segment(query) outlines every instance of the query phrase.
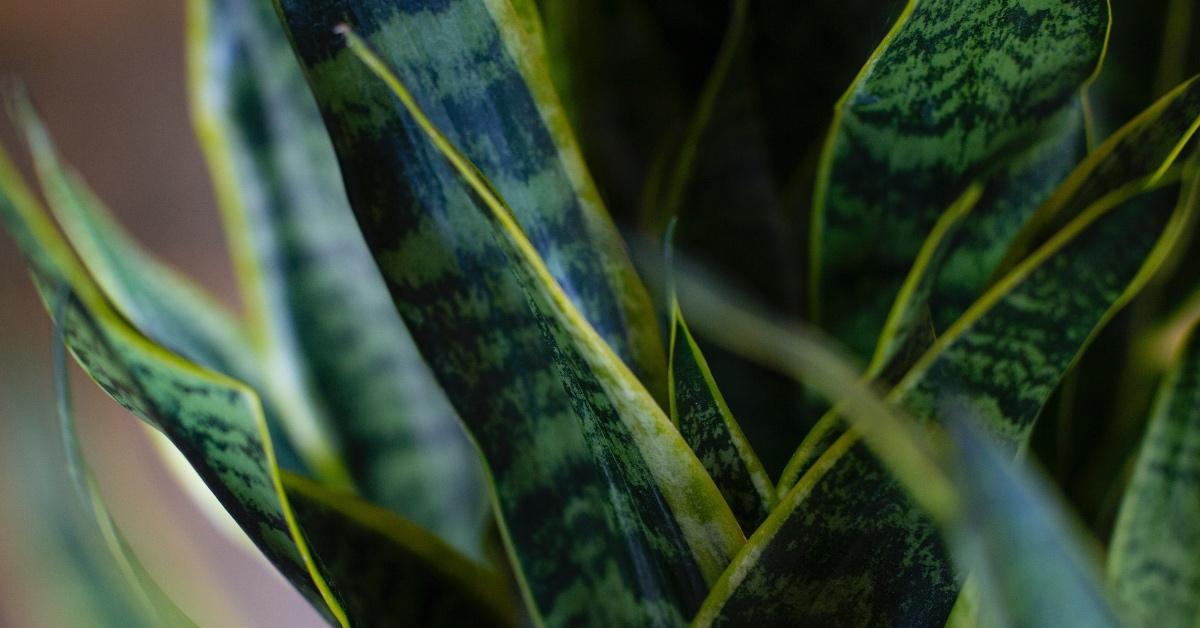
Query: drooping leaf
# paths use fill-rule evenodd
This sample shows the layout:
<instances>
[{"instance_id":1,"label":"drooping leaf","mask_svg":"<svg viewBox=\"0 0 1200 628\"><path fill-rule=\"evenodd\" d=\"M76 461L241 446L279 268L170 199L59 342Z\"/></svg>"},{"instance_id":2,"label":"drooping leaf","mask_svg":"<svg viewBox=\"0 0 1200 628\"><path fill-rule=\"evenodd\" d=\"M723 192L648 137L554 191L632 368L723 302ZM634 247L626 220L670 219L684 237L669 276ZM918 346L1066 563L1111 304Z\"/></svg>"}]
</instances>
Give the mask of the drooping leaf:
<instances>
[{"instance_id":1,"label":"drooping leaf","mask_svg":"<svg viewBox=\"0 0 1200 628\"><path fill-rule=\"evenodd\" d=\"M77 261L4 152L0 150L0 220L25 255L37 287L47 305L54 304L58 291L66 287L61 316L56 317L68 347L88 375L115 400L164 434L183 455L255 545L298 591L329 619L343 625L371 622L374 618L352 614L363 607L362 596L387 592L339 571L322 572L317 560L335 564L333 548L320 555L310 551L309 534L299 527L284 491L259 400L253 391L241 383L192 364L151 341L116 312ZM374 546L352 549L362 555L374 552L397 558L426 556L418 551L392 551ZM354 534L357 524L349 517L339 539L366 538ZM433 565L391 565L388 570L434 569ZM352 595L359 595L353 608L342 603ZM329 539L319 539L325 549ZM364 583L375 587L362 590Z\"/></svg>"},{"instance_id":2,"label":"drooping leaf","mask_svg":"<svg viewBox=\"0 0 1200 628\"><path fill-rule=\"evenodd\" d=\"M776 503L774 486L722 395L703 355L684 319L672 283L668 282L669 349L668 379L671 419L713 479L744 531L754 531ZM666 235L666 273L671 274L674 222Z\"/></svg>"},{"instance_id":3,"label":"drooping leaf","mask_svg":"<svg viewBox=\"0 0 1200 628\"><path fill-rule=\"evenodd\" d=\"M487 497L477 454L395 310L348 205L333 149L310 91L271 4L263 0L192 0L189 16L193 106L199 134L209 159L238 264L245 301L250 304L252 329L258 333L272 375L286 391L298 386L307 392L308 410L333 442L361 494L440 535L468 555L481 560Z\"/></svg>"},{"instance_id":4,"label":"drooping leaf","mask_svg":"<svg viewBox=\"0 0 1200 628\"><path fill-rule=\"evenodd\" d=\"M1108 573L1117 594L1131 618L1141 625L1192 626L1200 613L1200 567L1194 559L1200 540L1197 518L1200 514L1200 494L1195 479L1195 463L1200 445L1200 337L1194 330L1177 363L1160 389L1130 482L1123 498L1108 556Z\"/></svg>"},{"instance_id":5,"label":"drooping leaf","mask_svg":"<svg viewBox=\"0 0 1200 628\"><path fill-rule=\"evenodd\" d=\"M888 396L921 422L938 421L940 405L951 399L966 405L989 431L1014 448L1024 444L1040 410L1062 376L1097 331L1138 290L1176 238L1192 204L1184 201L1173 212L1157 203L1176 191L1174 184L1139 197L1145 182L1136 182L1099 201L986 294L922 358ZM942 625L960 587L933 526L851 432L845 433L812 463L802 477L793 479L781 502L731 565L700 612L705 624L736 621L773 625L790 622L819 623L836 617L871 624Z\"/></svg>"},{"instance_id":6,"label":"drooping leaf","mask_svg":"<svg viewBox=\"0 0 1200 628\"><path fill-rule=\"evenodd\" d=\"M1051 626L1085 628L1118 627L1122 625L1104 591L1097 560L1080 542L1085 537L1081 527L1072 522L1039 478L1025 469L1010 469L1012 463L964 418L948 421L954 445L955 470L964 504L961 517L950 528L950 535L960 567L977 580L981 626L1032 628Z\"/></svg>"},{"instance_id":7,"label":"drooping leaf","mask_svg":"<svg viewBox=\"0 0 1200 628\"><path fill-rule=\"evenodd\" d=\"M889 307L922 242L939 215L970 181L991 174L998 161L1034 142L1048 121L1077 106L1079 89L1097 68L1109 23L1106 3L1100 0L913 0L838 105L817 178L811 229L810 309L859 355L866 355L876 340Z\"/></svg>"},{"instance_id":8,"label":"drooping leaf","mask_svg":"<svg viewBox=\"0 0 1200 628\"><path fill-rule=\"evenodd\" d=\"M145 569L112 517L79 444L67 368L66 343L61 325L56 323L54 327L52 357L56 403L69 477L73 480L79 500L93 516L96 526L109 548L110 554L128 586L127 596L135 600L142 613L137 613L146 624L175 627L194 627L195 625ZM53 319L61 322L70 291L63 286L56 292L51 310Z\"/></svg>"}]
</instances>

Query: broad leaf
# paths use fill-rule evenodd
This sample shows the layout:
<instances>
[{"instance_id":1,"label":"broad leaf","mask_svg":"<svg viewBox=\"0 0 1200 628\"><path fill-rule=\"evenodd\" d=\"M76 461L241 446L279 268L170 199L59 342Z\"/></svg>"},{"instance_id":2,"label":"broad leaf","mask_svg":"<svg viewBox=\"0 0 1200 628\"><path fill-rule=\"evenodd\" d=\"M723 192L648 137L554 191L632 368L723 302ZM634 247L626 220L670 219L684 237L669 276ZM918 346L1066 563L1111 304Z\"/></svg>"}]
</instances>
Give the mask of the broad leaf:
<instances>
[{"instance_id":1,"label":"broad leaf","mask_svg":"<svg viewBox=\"0 0 1200 628\"><path fill-rule=\"evenodd\" d=\"M517 148L541 136L545 150L555 146L523 78L510 29L516 19L508 2L452 2L431 7L415 3L320 3L306 8L288 0L280 5L337 147L352 204L405 322L484 454L495 487L501 526L533 611L545 624L680 624L689 616L744 537L714 484L653 399L610 345L611 318L594 329L587 314L621 307L593 266L569 261L557 244L538 251L556 238L578 243L573 250L586 257L599 254L588 226L603 216L591 215L557 213L555 204L540 205L527 181L560 181L562 152ZM364 31L366 40L383 51L380 58L355 36L351 50L330 30L340 19ZM460 142L484 157L479 169L451 146ZM512 210L496 196L508 189ZM578 289L590 290L577 309ZM576 271L592 277L581 283Z\"/></svg>"},{"instance_id":2,"label":"broad leaf","mask_svg":"<svg viewBox=\"0 0 1200 628\"><path fill-rule=\"evenodd\" d=\"M940 214L971 180L983 177L1002 160L1035 141L1048 121L1078 106L1078 92L1100 61L1109 17L1104 0L913 0L839 103L817 176L812 221L810 307L856 354L865 355L878 337L883 320L920 245Z\"/></svg>"},{"instance_id":3,"label":"broad leaf","mask_svg":"<svg viewBox=\"0 0 1200 628\"><path fill-rule=\"evenodd\" d=\"M298 386L308 399L303 409L332 440L361 494L438 534L469 555L481 560L487 501L479 458L390 301L386 287L363 240L346 199L335 154L295 57L269 0L192 0L190 37L193 107L199 133L209 160L238 264L245 302L250 304L251 320L279 397Z\"/></svg>"},{"instance_id":4,"label":"broad leaf","mask_svg":"<svg viewBox=\"0 0 1200 628\"><path fill-rule=\"evenodd\" d=\"M1120 600L1133 619L1145 625L1191 626L1200 614L1200 566L1195 559L1200 546L1200 491L1194 471L1200 443L1200 337L1194 330L1177 363L1160 389L1129 485L1125 492L1109 552L1108 572Z\"/></svg>"},{"instance_id":5,"label":"broad leaf","mask_svg":"<svg viewBox=\"0 0 1200 628\"><path fill-rule=\"evenodd\" d=\"M1011 469L1012 462L971 425L963 417L949 422L954 446L954 469L963 501L962 516L950 525L949 532L960 566L977 580L981 626L1035 628L1050 626L1069 628L1116 628L1122 625L1105 594L1096 557L1079 542L1086 537L1040 479L1025 469Z\"/></svg>"},{"instance_id":6,"label":"broad leaf","mask_svg":"<svg viewBox=\"0 0 1200 628\"><path fill-rule=\"evenodd\" d=\"M964 404L997 436L1014 448L1025 443L1040 409L1064 373L1100 327L1138 290L1177 237L1191 205L1183 202L1174 213L1156 203L1177 189L1173 185L1148 196L1138 196L1145 182L1138 182L1102 199L992 289L930 349L888 396L921 422L938 421L940 404L951 399ZM959 590L959 581L931 524L852 432L847 432L823 453L781 499L781 503L730 566L701 611L702 622L819 623L836 618L869 624L942 625Z\"/></svg>"}]
</instances>

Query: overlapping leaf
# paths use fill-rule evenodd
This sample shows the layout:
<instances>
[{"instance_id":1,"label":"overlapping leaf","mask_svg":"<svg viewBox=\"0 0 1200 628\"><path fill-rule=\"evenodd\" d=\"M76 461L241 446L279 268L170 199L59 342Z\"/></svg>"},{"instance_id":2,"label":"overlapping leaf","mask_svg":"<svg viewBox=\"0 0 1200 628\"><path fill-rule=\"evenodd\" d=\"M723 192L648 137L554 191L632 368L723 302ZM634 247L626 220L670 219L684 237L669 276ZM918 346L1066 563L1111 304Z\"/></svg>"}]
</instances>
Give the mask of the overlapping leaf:
<instances>
[{"instance_id":1,"label":"overlapping leaf","mask_svg":"<svg viewBox=\"0 0 1200 628\"><path fill-rule=\"evenodd\" d=\"M839 338L860 355L866 355L875 342L887 312L925 237L941 212L972 179L990 179L1002 161L1016 156L1046 133L1046 125L1079 110L1078 91L1099 63L1107 30L1107 5L1101 0L913 0L838 105L817 178L811 231L811 308ZM1050 185L1038 186L1048 194L1057 181L1036 158L1030 174L1004 173L1001 178L1045 177ZM1062 138L1051 144L1055 153L1071 143ZM990 213L980 206L972 220Z\"/></svg>"},{"instance_id":2,"label":"overlapping leaf","mask_svg":"<svg viewBox=\"0 0 1200 628\"><path fill-rule=\"evenodd\" d=\"M744 538L714 484L655 402L606 342L604 320L597 331L584 316L621 303L606 300L605 281L590 285L562 272L584 272L597 282L596 268L563 256L563 246L585 258L600 254L589 227L604 216L560 213L559 204L539 206L528 179L559 190L564 160L539 108L514 57L511 6L501 3L454 2L431 6L420 3L279 3L339 152L352 204L403 318L483 452L495 484L501 524L522 584L542 621L550 625L682 624ZM360 30L382 58L358 43L352 52L330 29L341 19ZM474 154L495 187L467 160ZM512 211L494 192L509 189ZM599 290L575 304L580 287ZM520 151L516 148L536 139L540 150ZM468 156L457 154L451 142L467 147ZM579 211L573 197L558 200Z\"/></svg>"},{"instance_id":3,"label":"overlapping leaf","mask_svg":"<svg viewBox=\"0 0 1200 628\"><path fill-rule=\"evenodd\" d=\"M1200 337L1194 330L1177 363L1161 388L1121 508L1111 545L1108 562L1108 571L1119 598L1132 619L1144 625L1191 626L1200 614L1200 567L1194 559L1200 544L1200 494L1195 473L1200 437Z\"/></svg>"},{"instance_id":4,"label":"overlapping leaf","mask_svg":"<svg viewBox=\"0 0 1200 628\"><path fill-rule=\"evenodd\" d=\"M342 624L373 621L375 617L355 615L364 596L387 593L382 587L344 570L323 573L318 564L337 565L344 552L361 556L374 552L399 560L428 558L428 552L337 544L323 538L319 555L309 550L309 533L300 530L284 492L258 396L243 384L194 365L150 340L118 314L76 260L5 154L0 151L0 219L27 258L35 283L48 305L64 299L58 320L67 346L87 373L113 398L166 435L189 462L252 541L281 572L325 616ZM340 540L354 539L357 525L352 517L342 516ZM431 564L393 564L387 569L434 570ZM464 607L458 621L469 621L478 607ZM354 607L341 601L356 595ZM338 517L331 510L324 518ZM483 586L475 581L466 588Z\"/></svg>"},{"instance_id":5,"label":"overlapping leaf","mask_svg":"<svg viewBox=\"0 0 1200 628\"><path fill-rule=\"evenodd\" d=\"M356 486L365 497L399 513L438 534L472 557L481 558L486 495L476 452L393 307L384 284L359 231L345 196L335 155L300 68L268 0L192 0L190 39L193 104L198 130L212 168L235 253L246 303L250 304L252 328L264 350L271 376L286 390L300 388L321 429L332 439Z\"/></svg>"},{"instance_id":6,"label":"overlapping leaf","mask_svg":"<svg viewBox=\"0 0 1200 628\"><path fill-rule=\"evenodd\" d=\"M1025 442L1039 411L1062 376L1101 325L1138 290L1175 238L1192 203L1183 201L1174 212L1156 202L1177 191L1175 185L1138 197L1145 182L1135 182L1097 203L985 295L953 328L947 331L889 395L920 421L937 421L939 405L949 399L964 403L990 431L1015 448ZM788 491L715 588L700 615L708 622L749 621L754 623L823 622L835 617L868 623L897 622L913 625L941 625L960 587L934 529L850 431L830 446Z\"/></svg>"}]
</instances>

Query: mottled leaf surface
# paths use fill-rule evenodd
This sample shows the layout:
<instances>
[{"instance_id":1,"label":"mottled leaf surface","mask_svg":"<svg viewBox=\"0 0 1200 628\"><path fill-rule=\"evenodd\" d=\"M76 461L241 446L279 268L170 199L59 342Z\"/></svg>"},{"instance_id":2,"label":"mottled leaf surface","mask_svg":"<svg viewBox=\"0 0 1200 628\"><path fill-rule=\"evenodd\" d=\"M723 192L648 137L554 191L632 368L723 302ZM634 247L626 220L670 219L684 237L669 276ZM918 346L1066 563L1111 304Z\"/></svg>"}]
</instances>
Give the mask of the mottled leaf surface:
<instances>
[{"instance_id":1,"label":"mottled leaf surface","mask_svg":"<svg viewBox=\"0 0 1200 628\"><path fill-rule=\"evenodd\" d=\"M429 532L389 512L354 497L333 492L298 475L283 472L282 482L299 523L312 546L317 565L329 578L334 591L352 617L361 618L362 625L447 626L451 627L474 626L497 628L514 625L515 612L506 587L495 572L486 571Z\"/></svg>"},{"instance_id":2,"label":"mottled leaf surface","mask_svg":"<svg viewBox=\"0 0 1200 628\"><path fill-rule=\"evenodd\" d=\"M1009 456L992 446L978 430L961 418L950 423L954 452L956 476L963 501L961 517L948 529L960 567L978 581L982 625L1018 628L1062 627L1067 628L1116 628L1122 625L1104 591L1098 562L1088 547L1081 546L1082 528L1073 522L1043 480L1027 469L1013 469Z\"/></svg>"},{"instance_id":3,"label":"mottled leaf surface","mask_svg":"<svg viewBox=\"0 0 1200 628\"><path fill-rule=\"evenodd\" d=\"M857 354L866 355L875 342L890 305L921 244L940 213L967 184L1000 159L1028 142L1046 121L1065 108L1076 107L1079 89L1097 67L1106 36L1108 15L1104 0L913 0L838 105L817 177L811 235L812 308L820 320Z\"/></svg>"},{"instance_id":4,"label":"mottled leaf surface","mask_svg":"<svg viewBox=\"0 0 1200 628\"><path fill-rule=\"evenodd\" d=\"M570 261L557 250L535 248L547 238L588 236L582 216L538 206L525 182L538 180L545 164L528 163L529 157L549 157L552 174L561 154L547 135L504 33L515 19L508 4L467 2L303 3L284 1L280 5L341 159L350 200L400 313L482 451L495 484L500 523L523 586L541 620L549 625L680 624L695 611L711 583L743 540L735 519L706 472L654 401L608 345L603 321L593 330L594 309L619 308L600 280L578 283L551 272L571 269L593 274L601 268ZM331 29L341 20L357 30L381 56L356 48L371 63L368 69ZM542 150L517 151L517 142L544 136ZM578 289L599 290L577 310ZM551 212L551 223L528 219L539 211ZM512 211L496 197L508 187ZM483 155L479 171L466 159ZM464 145L466 157L453 150L452 143ZM499 168L496 155L512 157Z\"/></svg>"},{"instance_id":5,"label":"mottled leaf surface","mask_svg":"<svg viewBox=\"0 0 1200 628\"><path fill-rule=\"evenodd\" d=\"M193 104L200 133L224 204L225 221L238 258L245 301L251 305L251 324L262 334L272 378L283 380L281 394L293 384L302 387L361 494L440 535L469 556L481 559L487 498L477 454L395 310L346 199L335 154L310 91L270 2L230 0L193 0L191 33Z\"/></svg>"},{"instance_id":6,"label":"mottled leaf surface","mask_svg":"<svg viewBox=\"0 0 1200 628\"><path fill-rule=\"evenodd\" d=\"M1169 627L1193 625L1200 612L1200 566L1195 559L1200 542L1200 488L1196 481L1196 465L1200 455L1200 336L1194 331L1178 362L1160 389L1129 485L1125 492L1109 552L1108 573L1120 601L1133 619L1146 625Z\"/></svg>"},{"instance_id":7,"label":"mottled leaf surface","mask_svg":"<svg viewBox=\"0 0 1200 628\"><path fill-rule=\"evenodd\" d=\"M888 396L920 422L939 421L941 405L950 399L965 405L991 433L1015 449L1026 441L1037 415L1062 376L1097 331L1139 288L1177 236L1190 203L1174 211L1158 202L1178 191L1173 185L1149 195L1134 196L1143 186L1139 182L1100 201L984 296L953 328L947 331ZM832 444L781 499L781 504L753 536L714 589L699 615L701 624L818 624L848 618L864 624L942 625L957 595L960 584L935 528L853 433L849 431Z\"/></svg>"}]
</instances>

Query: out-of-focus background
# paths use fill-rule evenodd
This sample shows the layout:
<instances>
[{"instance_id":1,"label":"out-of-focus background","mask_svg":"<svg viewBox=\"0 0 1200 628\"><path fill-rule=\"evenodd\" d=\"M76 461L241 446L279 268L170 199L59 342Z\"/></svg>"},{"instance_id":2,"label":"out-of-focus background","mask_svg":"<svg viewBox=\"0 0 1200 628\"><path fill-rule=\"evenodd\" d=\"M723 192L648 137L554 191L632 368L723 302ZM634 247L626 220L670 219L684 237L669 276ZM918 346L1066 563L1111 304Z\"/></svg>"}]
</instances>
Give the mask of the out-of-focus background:
<instances>
[{"instance_id":1,"label":"out-of-focus background","mask_svg":"<svg viewBox=\"0 0 1200 628\"><path fill-rule=\"evenodd\" d=\"M154 252L236 307L236 292L206 172L191 130L186 100L183 40L184 2L155 0L55 0L41 3L0 2L0 80L8 89L15 80L26 88L52 132L65 158L80 170L125 225ZM50 325L11 240L0 236L0 627L85 626L98 624L87 606L73 602L72 588L92 585L66 568L75 547L57 533L64 512L76 512L57 501L74 497L66 478L52 391ZM84 449L114 516L149 571L200 626L316 626L324 623L269 565L187 498L155 449L148 429L101 393L72 366L75 397ZM14 153L21 147L6 116L1 116L0 136Z\"/></svg>"}]
</instances>

